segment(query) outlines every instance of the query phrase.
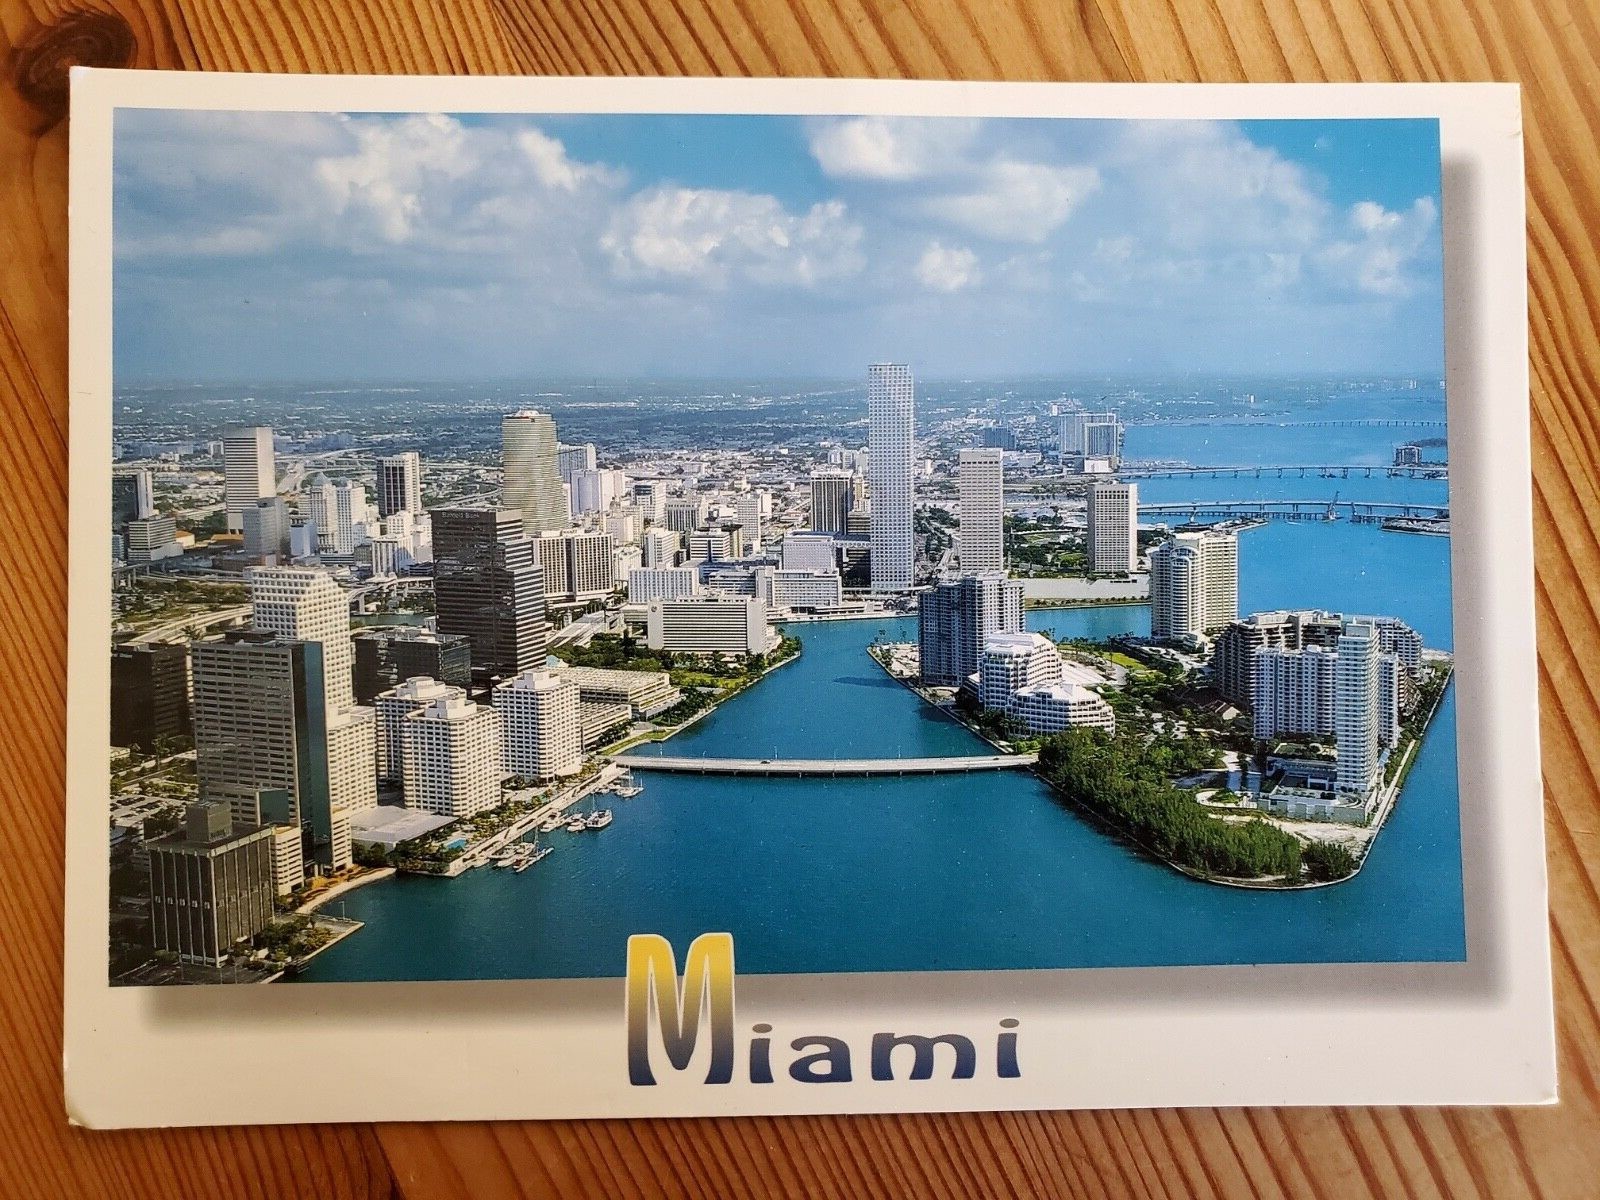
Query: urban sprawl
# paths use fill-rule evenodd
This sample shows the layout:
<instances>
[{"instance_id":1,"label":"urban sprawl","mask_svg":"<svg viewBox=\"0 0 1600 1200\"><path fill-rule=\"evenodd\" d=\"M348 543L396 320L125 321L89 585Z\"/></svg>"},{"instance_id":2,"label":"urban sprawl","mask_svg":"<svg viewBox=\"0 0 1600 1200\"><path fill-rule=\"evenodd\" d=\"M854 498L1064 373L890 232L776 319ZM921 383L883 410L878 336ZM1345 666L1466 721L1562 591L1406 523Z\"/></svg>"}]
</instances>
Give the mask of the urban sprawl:
<instances>
[{"instance_id":1,"label":"urban sprawl","mask_svg":"<svg viewBox=\"0 0 1600 1200\"><path fill-rule=\"evenodd\" d=\"M918 434L911 369L878 363L868 368L866 446L820 435L810 452L609 448L560 442L552 414L527 409L502 416L499 463L425 460L421 451L297 445L285 456L270 427L232 426L191 447L122 447L112 480L111 975L120 984L276 979L360 926L328 912L328 900L399 870L450 877L481 866L526 871L551 852L556 830L587 837L613 822L601 798L637 795L635 746L668 738L802 652L801 622L918 617L916 642L874 641L869 652L884 670L995 747L992 757L924 762L918 769L1031 769L1111 829L1174 867L1210 881L1250 887L1313 887L1353 875L1388 816L1451 667L1399 618L1319 610L1239 613L1239 533L1264 517L1223 513L1213 524L1141 522L1137 473L1122 462L1123 420L1063 398L1033 447L981 414ZM1024 627L1025 605L1149 603L1151 636L1060 643ZM1443 473L1414 443L1396 449L1395 471ZM1441 532L1443 514L1391 518L1409 532ZM750 773L804 773L800 765L753 759Z\"/></svg>"}]
</instances>

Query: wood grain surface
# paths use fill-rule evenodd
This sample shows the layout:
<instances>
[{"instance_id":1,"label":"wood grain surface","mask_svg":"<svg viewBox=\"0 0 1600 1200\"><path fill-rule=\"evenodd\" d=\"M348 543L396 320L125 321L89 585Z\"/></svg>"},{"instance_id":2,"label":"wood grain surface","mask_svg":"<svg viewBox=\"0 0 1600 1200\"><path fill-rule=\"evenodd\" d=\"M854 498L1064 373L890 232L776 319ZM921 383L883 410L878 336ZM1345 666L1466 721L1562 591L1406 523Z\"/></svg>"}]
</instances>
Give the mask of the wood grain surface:
<instances>
[{"instance_id":1,"label":"wood grain surface","mask_svg":"<svg viewBox=\"0 0 1600 1200\"><path fill-rule=\"evenodd\" d=\"M6 733L0 759L0 1196L359 1196L480 1197L507 1194L622 1196L1153 1196L1483 1196L1600 1196L1600 576L1600 336L1600 201L1600 8L1591 0L926 0L911 5L838 0L307 0L0 0L0 397L4 404L0 538ZM1524 90L1529 199L1534 474L1543 748L1562 1105L1538 1110L1188 1110L845 1118L261 1128L93 1134L67 1127L60 1097L65 608L67 67L75 63L237 71L860 76L1032 80L1267 81L1520 81Z\"/></svg>"}]
</instances>

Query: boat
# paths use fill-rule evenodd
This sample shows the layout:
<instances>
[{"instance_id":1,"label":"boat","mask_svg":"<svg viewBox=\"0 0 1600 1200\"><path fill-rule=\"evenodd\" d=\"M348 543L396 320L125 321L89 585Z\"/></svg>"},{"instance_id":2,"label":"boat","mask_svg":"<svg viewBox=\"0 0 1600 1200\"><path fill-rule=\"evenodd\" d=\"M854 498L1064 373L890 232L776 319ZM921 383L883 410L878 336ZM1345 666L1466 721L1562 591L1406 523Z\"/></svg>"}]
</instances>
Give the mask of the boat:
<instances>
[{"instance_id":1,"label":"boat","mask_svg":"<svg viewBox=\"0 0 1600 1200\"><path fill-rule=\"evenodd\" d=\"M612 823L613 815L611 808L596 810L588 816L585 822L585 827L589 829L602 829Z\"/></svg>"},{"instance_id":2,"label":"boat","mask_svg":"<svg viewBox=\"0 0 1600 1200\"><path fill-rule=\"evenodd\" d=\"M566 823L566 818L563 813L557 812L546 818L539 826L539 832L544 833L549 833L554 831Z\"/></svg>"},{"instance_id":3,"label":"boat","mask_svg":"<svg viewBox=\"0 0 1600 1200\"><path fill-rule=\"evenodd\" d=\"M568 831L573 832L583 831L587 826L587 819L581 815L575 815L566 821L566 827Z\"/></svg>"}]
</instances>

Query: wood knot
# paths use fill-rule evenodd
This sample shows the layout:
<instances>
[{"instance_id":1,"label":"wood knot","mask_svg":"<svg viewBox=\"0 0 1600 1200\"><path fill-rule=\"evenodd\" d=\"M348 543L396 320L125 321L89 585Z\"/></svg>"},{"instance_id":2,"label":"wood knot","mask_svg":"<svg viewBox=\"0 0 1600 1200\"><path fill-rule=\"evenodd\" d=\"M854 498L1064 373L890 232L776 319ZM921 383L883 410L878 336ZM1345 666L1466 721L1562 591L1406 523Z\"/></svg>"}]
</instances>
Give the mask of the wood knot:
<instances>
[{"instance_id":1,"label":"wood knot","mask_svg":"<svg viewBox=\"0 0 1600 1200\"><path fill-rule=\"evenodd\" d=\"M109 13L80 11L68 13L42 29L13 51L12 77L17 91L53 124L67 114L69 95L69 71L72 66L126 67L133 61L137 43L130 25L120 16Z\"/></svg>"}]
</instances>

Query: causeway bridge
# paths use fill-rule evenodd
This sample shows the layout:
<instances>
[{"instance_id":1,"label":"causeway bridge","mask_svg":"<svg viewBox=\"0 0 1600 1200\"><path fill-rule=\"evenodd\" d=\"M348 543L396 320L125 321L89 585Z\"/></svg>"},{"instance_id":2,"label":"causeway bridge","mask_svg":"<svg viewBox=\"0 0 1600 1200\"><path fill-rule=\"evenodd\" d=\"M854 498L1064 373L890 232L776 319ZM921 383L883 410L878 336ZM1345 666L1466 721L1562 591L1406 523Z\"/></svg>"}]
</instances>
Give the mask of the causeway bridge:
<instances>
[{"instance_id":1,"label":"causeway bridge","mask_svg":"<svg viewBox=\"0 0 1600 1200\"><path fill-rule=\"evenodd\" d=\"M1204 518L1227 520L1236 519L1305 521L1330 521L1344 518L1356 523L1378 523L1388 517L1439 520L1449 518L1448 506L1412 503L1371 502L1330 500L1201 500L1138 505L1139 516L1152 518L1173 517L1187 518L1191 522Z\"/></svg>"},{"instance_id":2,"label":"causeway bridge","mask_svg":"<svg viewBox=\"0 0 1600 1200\"><path fill-rule=\"evenodd\" d=\"M637 771L657 771L694 774L783 776L797 777L834 776L915 775L991 771L1026 768L1036 764L1037 754L1030 754L884 759L743 759L716 757L674 757L624 754L611 757L612 763Z\"/></svg>"},{"instance_id":3,"label":"causeway bridge","mask_svg":"<svg viewBox=\"0 0 1600 1200\"><path fill-rule=\"evenodd\" d=\"M1124 464L1115 473L1119 480L1139 480L1211 478L1373 478L1448 479L1448 465L1444 463L1425 463L1414 465L1333 464L1207 465Z\"/></svg>"}]
</instances>

